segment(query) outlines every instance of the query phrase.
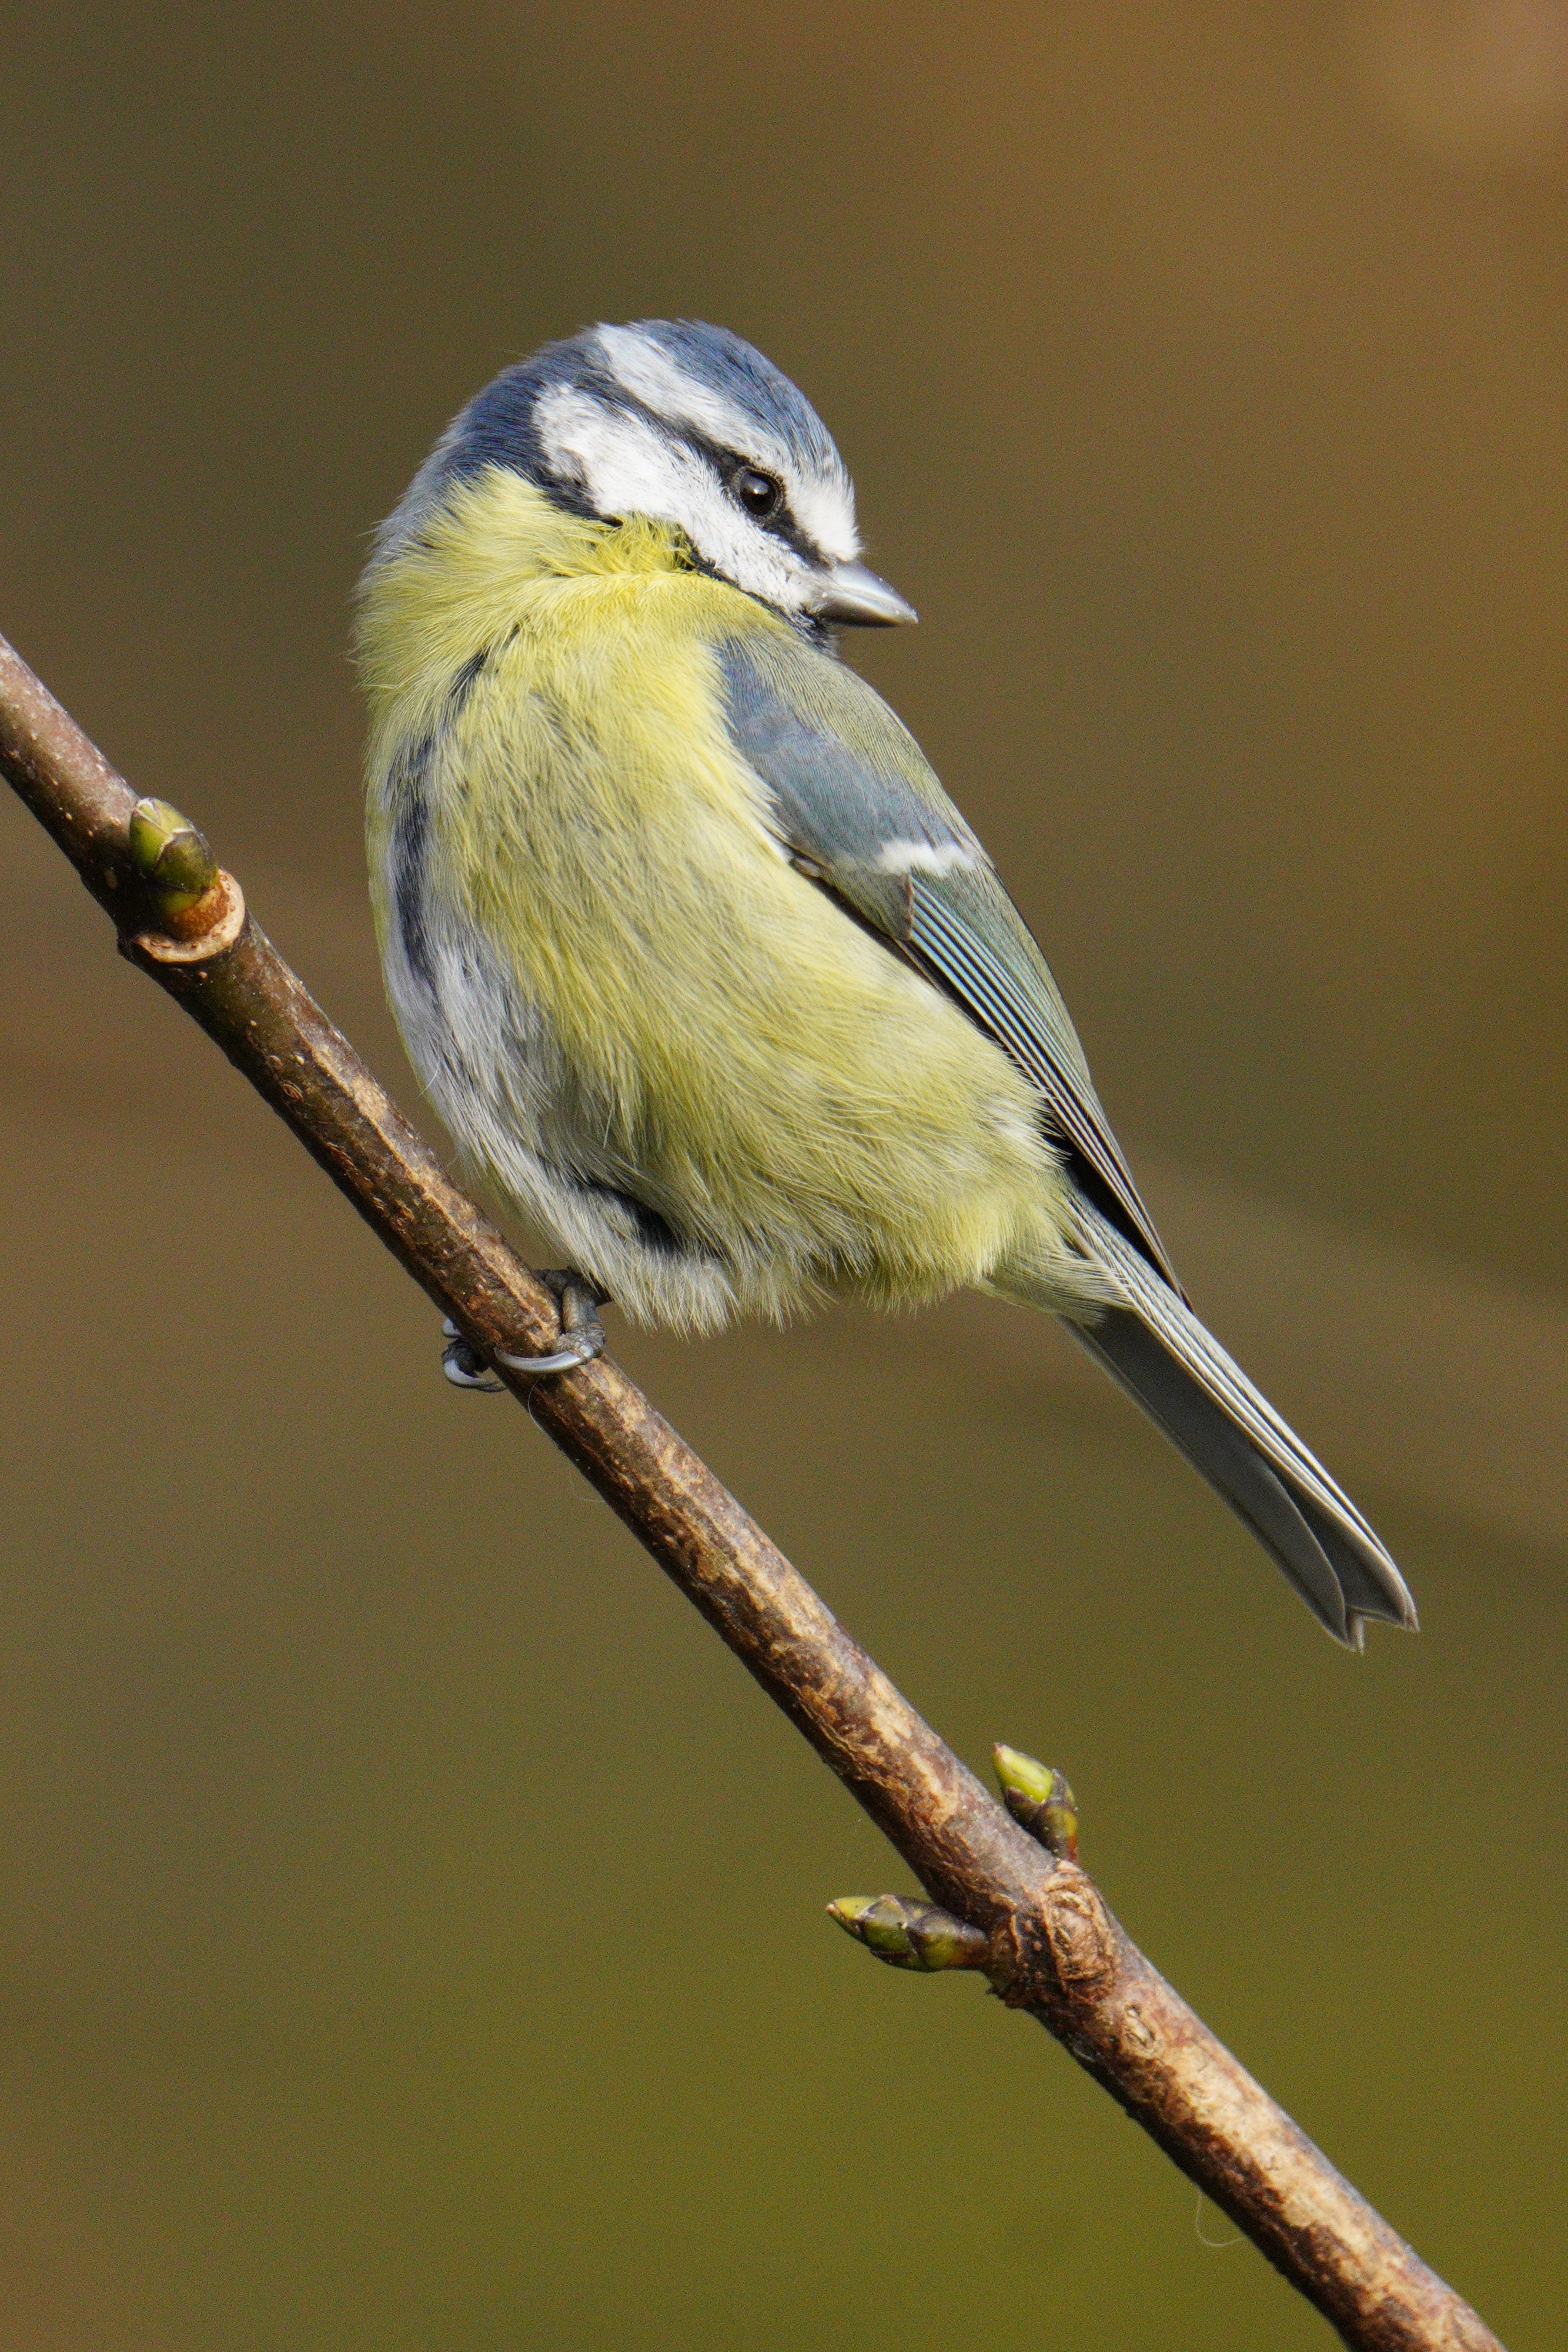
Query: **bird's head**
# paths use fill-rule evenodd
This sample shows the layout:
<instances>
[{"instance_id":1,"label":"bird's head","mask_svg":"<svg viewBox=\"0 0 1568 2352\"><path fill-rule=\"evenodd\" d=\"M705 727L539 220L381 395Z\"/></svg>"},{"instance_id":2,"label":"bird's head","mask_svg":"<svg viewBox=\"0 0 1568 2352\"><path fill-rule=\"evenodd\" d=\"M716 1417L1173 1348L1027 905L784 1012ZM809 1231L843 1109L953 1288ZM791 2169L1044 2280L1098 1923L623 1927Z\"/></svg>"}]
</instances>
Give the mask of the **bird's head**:
<instances>
[{"instance_id":1,"label":"bird's head","mask_svg":"<svg viewBox=\"0 0 1568 2352\"><path fill-rule=\"evenodd\" d=\"M416 507L456 481L497 466L521 473L562 508L608 523L643 516L679 528L701 568L775 608L799 625L897 624L916 616L902 597L860 562L852 484L825 425L798 389L755 348L727 331L694 321L594 326L505 371L464 410L436 449L402 511L406 528Z\"/></svg>"}]
</instances>

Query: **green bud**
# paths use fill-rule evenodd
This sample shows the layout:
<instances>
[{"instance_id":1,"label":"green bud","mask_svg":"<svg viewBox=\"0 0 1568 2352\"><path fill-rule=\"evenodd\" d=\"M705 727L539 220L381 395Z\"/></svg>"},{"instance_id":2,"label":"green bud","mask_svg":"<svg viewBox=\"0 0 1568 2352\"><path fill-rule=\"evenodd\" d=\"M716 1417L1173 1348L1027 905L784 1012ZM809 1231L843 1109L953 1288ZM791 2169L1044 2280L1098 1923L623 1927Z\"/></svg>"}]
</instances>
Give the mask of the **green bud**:
<instances>
[{"instance_id":1,"label":"green bud","mask_svg":"<svg viewBox=\"0 0 1568 2352\"><path fill-rule=\"evenodd\" d=\"M986 1936L935 1906L891 1895L841 1898L828 1906L829 1916L889 1966L919 1972L936 1972L955 1969L975 1969L983 1966L988 1947Z\"/></svg>"},{"instance_id":2,"label":"green bud","mask_svg":"<svg viewBox=\"0 0 1568 2352\"><path fill-rule=\"evenodd\" d=\"M184 914L215 886L219 869L212 850L200 830L170 804L154 797L138 800L131 818L129 845L132 866L155 894L160 912L165 919Z\"/></svg>"},{"instance_id":3,"label":"green bud","mask_svg":"<svg viewBox=\"0 0 1568 2352\"><path fill-rule=\"evenodd\" d=\"M836 1899L827 1906L828 1915L848 1933L860 1939L860 1924L865 1914L883 1898L861 1895Z\"/></svg>"},{"instance_id":4,"label":"green bud","mask_svg":"<svg viewBox=\"0 0 1568 2352\"><path fill-rule=\"evenodd\" d=\"M1009 1813L1026 1831L1060 1860L1077 1861L1079 1820L1076 1800L1065 1778L1059 1770L1000 1743L993 1750L996 1771Z\"/></svg>"},{"instance_id":5,"label":"green bud","mask_svg":"<svg viewBox=\"0 0 1568 2352\"><path fill-rule=\"evenodd\" d=\"M916 1965L927 1972L983 1967L988 1948L988 1939L981 1931L934 1906L923 1907L921 1915L909 1922L908 1935L916 1958Z\"/></svg>"},{"instance_id":6,"label":"green bud","mask_svg":"<svg viewBox=\"0 0 1568 2352\"><path fill-rule=\"evenodd\" d=\"M1014 1795L1036 1803L1046 1800L1057 1777L1053 1769L1023 1752L999 1743L992 1748L995 1769L1004 1795L1010 1798Z\"/></svg>"}]
</instances>

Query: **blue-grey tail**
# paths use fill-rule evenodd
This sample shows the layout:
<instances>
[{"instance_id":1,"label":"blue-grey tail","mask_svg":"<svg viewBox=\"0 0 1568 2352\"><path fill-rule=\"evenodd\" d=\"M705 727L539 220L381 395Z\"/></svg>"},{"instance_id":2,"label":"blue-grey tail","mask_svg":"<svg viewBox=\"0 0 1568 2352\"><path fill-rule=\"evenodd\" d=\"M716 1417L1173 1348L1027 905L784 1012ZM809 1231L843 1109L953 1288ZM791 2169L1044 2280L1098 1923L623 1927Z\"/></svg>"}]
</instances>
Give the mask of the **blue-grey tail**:
<instances>
[{"instance_id":1,"label":"blue-grey tail","mask_svg":"<svg viewBox=\"0 0 1568 2352\"><path fill-rule=\"evenodd\" d=\"M1415 1604L1390 1555L1353 1503L1142 1254L1089 1202L1082 1203L1083 1238L1124 1303L1109 1307L1096 1323L1069 1328L1251 1528L1325 1629L1338 1640L1359 1650L1367 1619L1416 1629Z\"/></svg>"}]
</instances>

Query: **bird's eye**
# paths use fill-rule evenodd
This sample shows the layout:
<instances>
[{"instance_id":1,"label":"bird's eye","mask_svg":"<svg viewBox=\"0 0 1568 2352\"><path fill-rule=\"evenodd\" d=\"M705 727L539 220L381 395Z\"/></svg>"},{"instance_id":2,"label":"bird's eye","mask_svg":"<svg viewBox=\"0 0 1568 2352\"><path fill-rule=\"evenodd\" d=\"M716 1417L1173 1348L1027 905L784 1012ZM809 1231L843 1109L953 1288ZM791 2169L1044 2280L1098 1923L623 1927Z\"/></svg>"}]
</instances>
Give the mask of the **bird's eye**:
<instances>
[{"instance_id":1,"label":"bird's eye","mask_svg":"<svg viewBox=\"0 0 1568 2352\"><path fill-rule=\"evenodd\" d=\"M743 466L733 477L732 487L737 497L749 513L760 519L769 518L779 510L783 499L782 487L776 479L757 468Z\"/></svg>"}]
</instances>

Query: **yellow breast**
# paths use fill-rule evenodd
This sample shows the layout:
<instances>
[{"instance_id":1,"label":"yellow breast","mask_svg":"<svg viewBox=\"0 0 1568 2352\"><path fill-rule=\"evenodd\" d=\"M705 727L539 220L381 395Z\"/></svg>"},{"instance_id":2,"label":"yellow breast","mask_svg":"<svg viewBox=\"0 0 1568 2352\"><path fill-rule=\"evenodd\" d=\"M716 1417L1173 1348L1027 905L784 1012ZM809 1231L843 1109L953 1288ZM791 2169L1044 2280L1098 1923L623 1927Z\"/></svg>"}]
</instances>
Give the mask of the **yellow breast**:
<instances>
[{"instance_id":1,"label":"yellow breast","mask_svg":"<svg viewBox=\"0 0 1568 2352\"><path fill-rule=\"evenodd\" d=\"M762 605L686 567L673 534L645 522L609 528L562 515L520 478L499 469L458 490L367 583L361 643L372 711L369 823L379 922L403 1032L458 1139L507 1184L497 1126L516 1125L533 1160L632 1193L725 1273L729 1306L778 1312L824 1285L850 1284L883 1299L930 1296L1060 1247L1061 1192L1026 1082L965 1016L792 866L771 828L766 790L729 740L714 646L740 631L784 628ZM455 1075L440 1030L463 1028L471 1062L477 1024L453 994L465 941L505 973L520 1010L492 1047L531 1066ZM417 835L429 1006L422 1012L400 929L398 844ZM654 1268L642 1291L622 1268L617 1296L651 1316L664 1312Z\"/></svg>"}]
</instances>

